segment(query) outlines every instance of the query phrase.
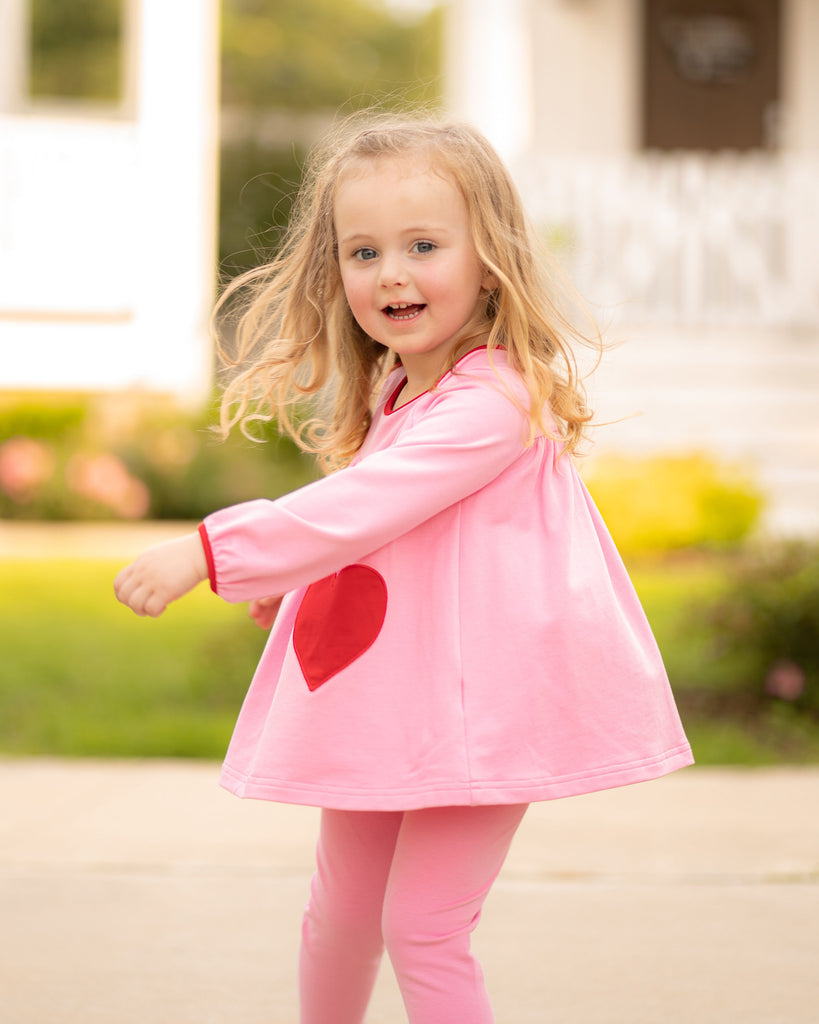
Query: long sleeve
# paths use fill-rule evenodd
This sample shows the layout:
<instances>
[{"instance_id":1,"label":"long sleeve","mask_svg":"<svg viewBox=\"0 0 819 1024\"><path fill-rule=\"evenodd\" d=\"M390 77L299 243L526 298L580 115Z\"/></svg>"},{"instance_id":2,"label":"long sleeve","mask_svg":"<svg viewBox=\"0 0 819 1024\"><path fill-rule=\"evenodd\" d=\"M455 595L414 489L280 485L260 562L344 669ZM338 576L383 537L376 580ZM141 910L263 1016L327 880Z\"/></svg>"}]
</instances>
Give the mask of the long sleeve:
<instances>
[{"instance_id":1,"label":"long sleeve","mask_svg":"<svg viewBox=\"0 0 819 1024\"><path fill-rule=\"evenodd\" d=\"M397 410L392 417L407 417L391 446L366 454L355 464L275 501L255 500L228 508L207 517L203 525L209 551L213 589L227 601L242 601L269 594L280 594L315 581L375 551L491 482L524 453L528 422L523 410L509 399L490 370L479 375L451 374L416 418L412 406Z\"/></svg>"}]
</instances>

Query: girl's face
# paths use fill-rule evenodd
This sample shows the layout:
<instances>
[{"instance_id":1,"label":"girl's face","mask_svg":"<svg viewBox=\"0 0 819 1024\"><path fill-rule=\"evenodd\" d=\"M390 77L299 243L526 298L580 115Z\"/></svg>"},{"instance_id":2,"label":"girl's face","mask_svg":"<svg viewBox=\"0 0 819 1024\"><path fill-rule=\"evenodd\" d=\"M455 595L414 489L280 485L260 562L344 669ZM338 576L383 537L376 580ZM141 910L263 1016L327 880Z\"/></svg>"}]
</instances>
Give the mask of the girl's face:
<instances>
[{"instance_id":1,"label":"girl's face","mask_svg":"<svg viewBox=\"0 0 819 1024\"><path fill-rule=\"evenodd\" d=\"M485 293L496 285L494 277L482 268L473 246L466 202L454 182L431 169L428 159L421 157L409 160L379 159L342 177L336 193L334 215L340 273L347 301L358 324L370 337L398 354L412 386L431 387L440 377L454 348L484 320Z\"/></svg>"}]
</instances>

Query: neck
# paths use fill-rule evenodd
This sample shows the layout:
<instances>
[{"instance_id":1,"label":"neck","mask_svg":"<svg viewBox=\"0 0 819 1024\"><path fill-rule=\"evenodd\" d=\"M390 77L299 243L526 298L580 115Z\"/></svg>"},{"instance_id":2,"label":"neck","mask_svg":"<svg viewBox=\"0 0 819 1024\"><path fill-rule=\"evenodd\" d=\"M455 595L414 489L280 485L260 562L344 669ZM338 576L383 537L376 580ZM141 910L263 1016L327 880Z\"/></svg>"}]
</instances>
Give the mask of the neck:
<instances>
[{"instance_id":1,"label":"neck","mask_svg":"<svg viewBox=\"0 0 819 1024\"><path fill-rule=\"evenodd\" d=\"M402 356L401 361L407 380L400 397L400 404L404 404L432 389L463 355L472 350L486 345L489 335L488 331L482 330L470 334L457 344L442 363L440 358L432 360L421 355Z\"/></svg>"}]
</instances>

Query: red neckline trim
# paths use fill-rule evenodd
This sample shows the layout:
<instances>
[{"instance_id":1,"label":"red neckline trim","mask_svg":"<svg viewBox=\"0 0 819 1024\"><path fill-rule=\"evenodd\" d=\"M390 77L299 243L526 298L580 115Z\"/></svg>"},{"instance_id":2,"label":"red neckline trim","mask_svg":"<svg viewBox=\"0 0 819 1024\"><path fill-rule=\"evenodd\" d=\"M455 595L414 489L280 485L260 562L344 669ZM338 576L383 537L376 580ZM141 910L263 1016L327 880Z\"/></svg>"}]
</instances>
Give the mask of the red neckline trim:
<instances>
[{"instance_id":1,"label":"red neckline trim","mask_svg":"<svg viewBox=\"0 0 819 1024\"><path fill-rule=\"evenodd\" d=\"M402 405L396 409L395 402L407 382L406 373L388 398L384 408L384 415L387 416L401 411L409 406L425 395L429 394L432 388L428 389ZM475 352L488 350L486 345L478 346L466 352L457 360L455 364L441 376L433 387L435 387L439 384L466 358Z\"/></svg>"}]
</instances>

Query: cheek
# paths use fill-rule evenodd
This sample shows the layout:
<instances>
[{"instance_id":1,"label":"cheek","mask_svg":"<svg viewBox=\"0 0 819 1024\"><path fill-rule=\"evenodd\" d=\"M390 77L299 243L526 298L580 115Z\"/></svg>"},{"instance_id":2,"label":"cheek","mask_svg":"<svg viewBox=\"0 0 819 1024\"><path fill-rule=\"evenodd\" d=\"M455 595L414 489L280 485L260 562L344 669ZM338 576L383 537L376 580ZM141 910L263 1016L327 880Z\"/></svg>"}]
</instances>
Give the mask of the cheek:
<instances>
[{"instance_id":1,"label":"cheek","mask_svg":"<svg viewBox=\"0 0 819 1024\"><path fill-rule=\"evenodd\" d=\"M346 299L349 307L357 321L361 315L366 315L369 305L367 300L368 292L366 285L360 278L355 275L346 275L342 274L342 283Z\"/></svg>"},{"instance_id":2,"label":"cheek","mask_svg":"<svg viewBox=\"0 0 819 1024\"><path fill-rule=\"evenodd\" d=\"M355 284L354 280L350 275L346 274L343 271L339 273L343 290L348 303L352 306L354 300L355 290Z\"/></svg>"}]
</instances>

